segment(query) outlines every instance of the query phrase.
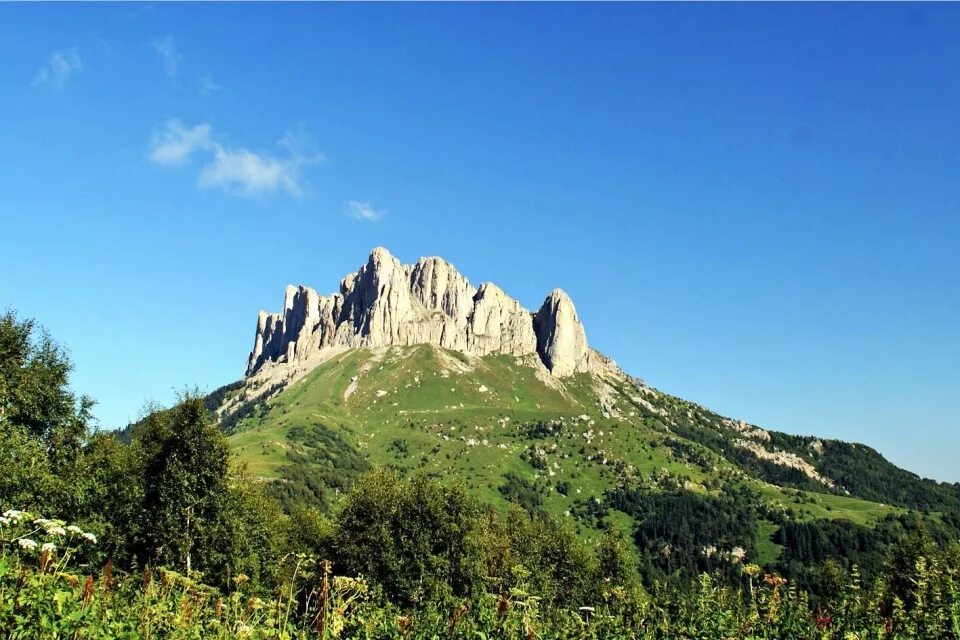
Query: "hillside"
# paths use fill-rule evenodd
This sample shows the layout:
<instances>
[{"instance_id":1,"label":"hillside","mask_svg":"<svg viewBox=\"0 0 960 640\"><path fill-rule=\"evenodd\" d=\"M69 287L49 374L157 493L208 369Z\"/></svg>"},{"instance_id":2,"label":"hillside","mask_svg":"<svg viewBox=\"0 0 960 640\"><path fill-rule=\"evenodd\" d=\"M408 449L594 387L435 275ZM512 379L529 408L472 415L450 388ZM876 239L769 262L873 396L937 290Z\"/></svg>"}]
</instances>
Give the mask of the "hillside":
<instances>
[{"instance_id":1,"label":"hillside","mask_svg":"<svg viewBox=\"0 0 960 640\"><path fill-rule=\"evenodd\" d=\"M332 460L334 469L350 460L347 470L362 462L461 477L492 500L503 499L499 489L510 474L530 482L547 511L567 512L618 485L640 482L654 485L676 482L693 491L708 491L707 486L725 477L743 479L771 501L789 504L796 495L763 480L779 479L782 486L803 488L818 501L797 506L796 512L815 517L847 516L859 521L890 513L892 508L854 498L816 471L817 448L804 457L772 450L767 432L721 418L704 409L623 379L600 383L588 373L549 383L536 376L536 369L505 355L475 358L425 345L351 350L324 363L258 407L255 414L236 423L230 443L250 465L251 471L266 478L286 478L296 465L305 468ZM707 445L721 442L731 444L730 460Z\"/></svg>"},{"instance_id":2,"label":"hillside","mask_svg":"<svg viewBox=\"0 0 960 640\"><path fill-rule=\"evenodd\" d=\"M260 318L248 377L218 394L218 414L232 446L253 473L268 482L271 492L289 506L299 502L331 508L359 473L376 466L462 481L486 502L505 507L508 502L570 519L588 539L611 525L644 540L639 531L665 509L686 509L690 527L706 526L696 511L739 513L744 527L726 538L726 554L741 548L750 562L771 563L783 558L787 524L842 522L871 529L903 517L911 508L930 512L933 519L954 518L960 504L959 487L927 481L894 466L868 447L817 438L786 435L723 417L700 405L665 394L625 374L609 359L583 345L560 375L551 369L542 344L495 353L475 348L474 315L486 285L475 291L452 267L428 258L435 272L459 285L419 299L437 301L452 289L474 296L473 312L460 313L455 304L426 309L395 294L410 281L416 292L418 267L405 268L379 248L360 272L343 280L342 299L325 302L305 288L288 289L284 313ZM543 306L558 300L570 311L550 314L553 330L542 332L544 311L527 315L534 336L584 334L569 298L554 291ZM450 333L421 331L423 318L435 326L454 325L459 312L466 335L458 350L430 343L430 336ZM357 320L345 320L352 298L366 297L365 308L351 312ZM335 311L330 322L310 311L325 306ZM402 278L383 277L382 260ZM406 321L398 322L396 308L409 307ZM367 289L363 296L349 289L356 282ZM428 289L437 290L437 277L426 280ZM524 334L512 318L513 336ZM276 335L287 335L288 343L277 342ZM298 311L298 299L310 300Z\"/></svg>"}]
</instances>

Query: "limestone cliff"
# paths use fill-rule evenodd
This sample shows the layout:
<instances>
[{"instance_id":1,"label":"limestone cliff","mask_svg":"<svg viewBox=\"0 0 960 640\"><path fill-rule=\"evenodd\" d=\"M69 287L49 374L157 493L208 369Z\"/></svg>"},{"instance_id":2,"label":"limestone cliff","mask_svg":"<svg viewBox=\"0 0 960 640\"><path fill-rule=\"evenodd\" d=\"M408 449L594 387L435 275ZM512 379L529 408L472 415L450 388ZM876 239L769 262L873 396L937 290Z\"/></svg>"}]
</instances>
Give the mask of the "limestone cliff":
<instances>
[{"instance_id":1,"label":"limestone cliff","mask_svg":"<svg viewBox=\"0 0 960 640\"><path fill-rule=\"evenodd\" d=\"M562 377L571 374L585 366L588 350L585 333L572 301L566 293L560 289L554 289L546 299L532 321L536 334L538 355L555 376Z\"/></svg>"},{"instance_id":2,"label":"limestone cliff","mask_svg":"<svg viewBox=\"0 0 960 640\"><path fill-rule=\"evenodd\" d=\"M588 349L585 333L570 297L559 288L550 293L535 316L491 282L476 288L449 263L438 257L421 258L415 265L404 265L384 248L374 248L365 266L341 280L339 293L323 297L307 286L287 286L281 313L259 312L254 345L248 359L246 375L253 375L268 362L287 363L308 359L329 348L354 348L430 344L476 356L503 354L522 356L535 353L554 376L565 377L588 368L592 352Z\"/></svg>"}]
</instances>

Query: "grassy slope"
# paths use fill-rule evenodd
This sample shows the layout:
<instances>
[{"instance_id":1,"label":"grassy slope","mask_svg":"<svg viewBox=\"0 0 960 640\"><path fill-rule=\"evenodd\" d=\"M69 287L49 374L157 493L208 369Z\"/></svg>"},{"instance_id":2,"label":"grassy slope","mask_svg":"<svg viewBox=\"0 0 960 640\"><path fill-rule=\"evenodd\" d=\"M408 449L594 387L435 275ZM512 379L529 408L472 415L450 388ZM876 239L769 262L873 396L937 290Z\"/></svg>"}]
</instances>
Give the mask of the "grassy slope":
<instances>
[{"instance_id":1,"label":"grassy slope","mask_svg":"<svg viewBox=\"0 0 960 640\"><path fill-rule=\"evenodd\" d=\"M664 475L683 479L691 490L705 492L731 476L744 477L735 465L701 445L684 440L664 426L662 419L630 399L626 389L616 400L623 417L604 419L590 376L582 375L565 380L561 388L552 388L536 378L533 369L506 355L474 359L426 346L374 351L362 350L349 351L325 363L270 401L268 413L243 420L229 442L255 475L281 479L289 450L303 446L287 440L291 427L321 424L338 432L373 465L390 465L408 472L419 470L462 479L483 499L498 505L506 503L498 489L509 471L541 486L545 511L563 514L627 478L655 484ZM799 518L845 518L858 523L870 523L895 508L849 497L785 489L753 479L746 479L766 500L793 509ZM700 465L663 443L678 440L702 454ZM676 400L663 395L668 410L696 416L690 405L676 405ZM539 421L554 421L554 432L529 433L530 425ZM778 551L773 545L760 546L764 556L775 557ZM568 485L567 496L557 489Z\"/></svg>"}]
</instances>

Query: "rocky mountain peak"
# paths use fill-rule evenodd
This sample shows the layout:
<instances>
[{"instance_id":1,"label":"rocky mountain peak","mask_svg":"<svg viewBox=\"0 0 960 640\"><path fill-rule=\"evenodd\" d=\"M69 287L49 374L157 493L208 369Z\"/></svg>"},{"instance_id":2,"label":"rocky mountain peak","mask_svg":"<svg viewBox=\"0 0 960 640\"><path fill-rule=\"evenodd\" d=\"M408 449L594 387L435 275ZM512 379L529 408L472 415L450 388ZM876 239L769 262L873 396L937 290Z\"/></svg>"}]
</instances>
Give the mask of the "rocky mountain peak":
<instances>
[{"instance_id":1,"label":"rocky mountain peak","mask_svg":"<svg viewBox=\"0 0 960 640\"><path fill-rule=\"evenodd\" d=\"M560 289L553 290L535 315L492 283L483 283L476 289L453 265L439 257L424 257L412 265L404 265L384 247L376 247L358 271L341 280L339 293L323 296L307 286L287 286L282 313L259 313L254 345L247 362L247 375L253 375L269 363L279 365L312 358L333 347L368 348L396 345L430 344L476 356L504 354L519 356L538 354L539 360L554 376L561 377L588 370L590 355L584 331L570 297Z\"/></svg>"}]
</instances>

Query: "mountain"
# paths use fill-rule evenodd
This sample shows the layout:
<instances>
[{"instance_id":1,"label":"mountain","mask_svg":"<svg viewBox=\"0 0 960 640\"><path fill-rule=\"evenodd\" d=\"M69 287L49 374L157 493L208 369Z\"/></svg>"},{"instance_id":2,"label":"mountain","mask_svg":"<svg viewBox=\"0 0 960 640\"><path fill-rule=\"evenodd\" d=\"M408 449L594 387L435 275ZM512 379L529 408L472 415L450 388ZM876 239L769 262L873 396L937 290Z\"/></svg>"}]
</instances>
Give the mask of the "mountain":
<instances>
[{"instance_id":1,"label":"mountain","mask_svg":"<svg viewBox=\"0 0 960 640\"><path fill-rule=\"evenodd\" d=\"M403 265L384 248L375 248L364 266L341 281L340 292L325 298L309 287L287 287L282 313L259 313L254 347L248 359L247 376L254 375L269 363L309 366L341 349L427 344L477 357L495 354L522 356L538 355L542 365L556 378L593 370L597 355L588 349L584 331L570 297L559 288L549 294L537 314L530 313L491 282L475 287L449 263L438 257L422 258L414 265Z\"/></svg>"},{"instance_id":2,"label":"mountain","mask_svg":"<svg viewBox=\"0 0 960 640\"><path fill-rule=\"evenodd\" d=\"M610 358L590 348L572 300L559 288L550 293L536 312L529 311L491 282L475 287L449 263L433 256L405 266L385 249L376 248L362 267L340 281L339 292L325 297L307 286L288 287L280 313L260 312L244 380L212 393L209 403L249 471L269 483L270 491L287 504L303 502L329 508L358 474L375 465L461 480L491 504L517 503L529 509L570 518L587 537L600 528L619 527L640 543L654 539L666 550L694 539L706 549L721 541L720 552L763 563L790 560L801 527L817 526L818 549L840 545L830 522L841 522L862 539L901 521L912 510L922 510L933 523L960 522L960 486L938 483L897 468L867 446L814 437L784 434L718 415L701 405L666 394L623 372Z\"/></svg>"}]
</instances>

